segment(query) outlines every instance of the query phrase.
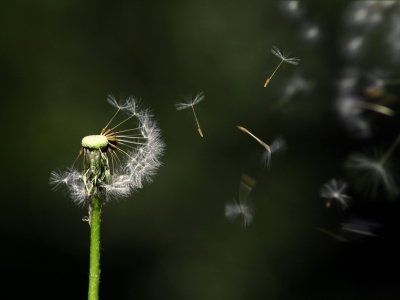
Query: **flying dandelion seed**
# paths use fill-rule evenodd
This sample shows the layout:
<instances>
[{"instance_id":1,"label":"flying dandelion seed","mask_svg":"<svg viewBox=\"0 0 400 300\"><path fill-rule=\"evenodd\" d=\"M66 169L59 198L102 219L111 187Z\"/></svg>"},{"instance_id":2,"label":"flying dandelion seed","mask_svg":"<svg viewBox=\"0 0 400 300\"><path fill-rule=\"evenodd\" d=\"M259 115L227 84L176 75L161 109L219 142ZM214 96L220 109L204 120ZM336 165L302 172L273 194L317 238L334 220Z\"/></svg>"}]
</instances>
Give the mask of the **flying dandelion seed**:
<instances>
[{"instance_id":1,"label":"flying dandelion seed","mask_svg":"<svg viewBox=\"0 0 400 300\"><path fill-rule=\"evenodd\" d=\"M262 155L261 160L265 168L265 166L270 167L270 165L271 157L272 153L281 151L286 149L286 141L281 137L280 137L275 140L269 145L265 143L245 128L240 126L237 126L240 130L250 135L260 143L265 149L265 150Z\"/></svg>"},{"instance_id":2,"label":"flying dandelion seed","mask_svg":"<svg viewBox=\"0 0 400 300\"><path fill-rule=\"evenodd\" d=\"M187 96L183 96L183 99L187 102L185 103L177 103L176 102L175 107L177 110L182 110L191 107L193 111L196 122L198 127L198 131L201 137L203 137L203 133L200 127L194 108L194 106L203 100L205 96L204 96L203 92L199 92L195 97L196 98L192 99L192 95L190 94Z\"/></svg>"},{"instance_id":3,"label":"flying dandelion seed","mask_svg":"<svg viewBox=\"0 0 400 300\"><path fill-rule=\"evenodd\" d=\"M353 241L354 239L364 237L362 236L378 237L377 233L376 232L378 228L382 227L382 225L378 223L364 219L352 217L351 218L344 222L340 223L341 229L342 232L347 233L351 233L347 235L354 237L353 238Z\"/></svg>"},{"instance_id":4,"label":"flying dandelion seed","mask_svg":"<svg viewBox=\"0 0 400 300\"><path fill-rule=\"evenodd\" d=\"M334 239L341 242L357 243L361 242L367 238L374 238L379 237L378 232L382 225L373 221L368 220L357 217L351 217L344 222L340 222L340 229L335 230L335 233L319 227L316 227L317 230L325 234L330 236Z\"/></svg>"},{"instance_id":5,"label":"flying dandelion seed","mask_svg":"<svg viewBox=\"0 0 400 300\"><path fill-rule=\"evenodd\" d=\"M242 217L243 225L245 227L251 223L253 218L254 212L254 205L250 204L248 199L249 195L256 184L256 180L245 174L242 174L242 178L240 183L239 196L239 203L234 202L232 203L227 203L225 206L225 216L231 221L235 221L238 217Z\"/></svg>"},{"instance_id":6,"label":"flying dandelion seed","mask_svg":"<svg viewBox=\"0 0 400 300\"><path fill-rule=\"evenodd\" d=\"M272 53L276 56L281 59L281 61L270 77L267 79L264 85L265 88L267 86L274 75L275 73L283 62L285 62L294 65L298 65L300 61L300 59L298 58L290 58L289 55L284 52L282 52L275 46L273 46L271 50Z\"/></svg>"},{"instance_id":7,"label":"flying dandelion seed","mask_svg":"<svg viewBox=\"0 0 400 300\"><path fill-rule=\"evenodd\" d=\"M56 188L65 184L73 201L79 205L89 204L92 196L97 195L104 201L129 196L136 188L142 188L143 183L151 181L151 177L161 164L159 158L163 152L164 144L160 137L160 131L153 120L151 114L145 110L140 111L134 98L130 97L122 104L118 104L114 97L110 95L107 101L118 110L107 125L101 131L100 135L92 135L82 138L82 146L79 156L83 154L83 171L79 171L73 166L69 170L61 172L52 172L50 181ZM114 130L132 118L137 119L137 127L118 131ZM119 112L126 112L130 116L110 129L110 124Z\"/></svg>"},{"instance_id":8,"label":"flying dandelion seed","mask_svg":"<svg viewBox=\"0 0 400 300\"><path fill-rule=\"evenodd\" d=\"M320 196L327 199L326 203L326 207L329 208L334 200L343 210L347 209L352 198L348 195L344 194L347 188L347 183L341 180L332 179L323 185L323 186L320 191Z\"/></svg>"},{"instance_id":9,"label":"flying dandelion seed","mask_svg":"<svg viewBox=\"0 0 400 300\"><path fill-rule=\"evenodd\" d=\"M362 87L360 83L362 78L362 76L357 69L349 68L343 70L342 78L338 81L338 96L335 104L337 111L345 126L352 132L361 137L365 138L371 136L371 125L366 115L365 111L369 111L390 117L391 116L395 115L395 111L383 105L382 99L378 97L370 98L371 91L378 91L375 87L379 84L380 87L383 83L379 80L374 80L372 87L374 88L366 92L367 99L359 95L359 91ZM371 81L371 77L367 77L368 81ZM378 89L382 91L382 87Z\"/></svg>"},{"instance_id":10,"label":"flying dandelion seed","mask_svg":"<svg viewBox=\"0 0 400 300\"><path fill-rule=\"evenodd\" d=\"M388 161L391 155L400 142L400 134L388 150L387 152L382 155L377 159L373 158L361 153L355 153L351 155L345 163L345 167L354 178L355 188L367 195L373 198L377 197L378 190L381 186L389 199L397 198L400 194L400 189L397 176L390 171L390 166L388 166Z\"/></svg>"}]
</instances>

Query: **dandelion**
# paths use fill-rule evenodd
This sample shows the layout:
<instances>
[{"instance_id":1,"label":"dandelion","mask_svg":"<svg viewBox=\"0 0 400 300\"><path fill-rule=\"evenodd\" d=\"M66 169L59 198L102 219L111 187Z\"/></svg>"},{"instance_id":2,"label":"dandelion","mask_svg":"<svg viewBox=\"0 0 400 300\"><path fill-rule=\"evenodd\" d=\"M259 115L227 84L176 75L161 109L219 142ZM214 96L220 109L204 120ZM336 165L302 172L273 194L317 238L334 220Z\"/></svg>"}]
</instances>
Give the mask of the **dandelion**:
<instances>
[{"instance_id":1,"label":"dandelion","mask_svg":"<svg viewBox=\"0 0 400 300\"><path fill-rule=\"evenodd\" d=\"M351 155L345 163L345 166L354 178L355 182L355 188L374 198L377 196L378 189L382 187L388 198L396 198L400 193L400 189L398 185L398 181L390 170L388 164L388 160L400 141L400 134L395 141L387 151L377 159L373 158L361 153L355 153Z\"/></svg>"},{"instance_id":2,"label":"dandelion","mask_svg":"<svg viewBox=\"0 0 400 300\"><path fill-rule=\"evenodd\" d=\"M198 131L201 137L203 137L203 134L198 121L194 108L194 106L203 100L205 96L204 96L203 92L199 92L192 101L192 99L191 93L187 96L184 96L183 99L187 102L185 103L177 103L175 104L175 108L178 110L182 110L191 107L193 111L196 122L198 127Z\"/></svg>"},{"instance_id":3,"label":"dandelion","mask_svg":"<svg viewBox=\"0 0 400 300\"><path fill-rule=\"evenodd\" d=\"M160 131L152 119L152 115L146 110L140 110L134 98L130 97L120 105L113 96L109 96L107 101L118 110L106 126L101 130L100 134L87 136L82 139L82 147L78 157L83 155L83 170L73 167L65 171L51 173L50 183L57 188L65 185L75 204L88 206L89 215L86 219L91 228L89 291L89 300L97 300L100 274L99 262L100 254L100 221L101 205L110 200L128 196L135 190L142 187L145 182L149 182L161 163L159 159L164 149L164 144L160 136ZM119 112L127 113L128 117L114 126L109 126ZM115 131L120 126L131 120L136 120L136 127Z\"/></svg>"},{"instance_id":4,"label":"dandelion","mask_svg":"<svg viewBox=\"0 0 400 300\"><path fill-rule=\"evenodd\" d=\"M273 46L271 50L272 53L276 56L281 59L281 61L270 77L267 79L264 85L264 87L266 87L274 75L277 70L283 62L286 62L290 64L295 65L299 64L300 60L299 58L290 58L289 55L284 52L282 52L275 46Z\"/></svg>"},{"instance_id":5,"label":"dandelion","mask_svg":"<svg viewBox=\"0 0 400 300\"><path fill-rule=\"evenodd\" d=\"M344 194L347 188L347 183L341 180L332 179L323 185L323 186L320 191L320 196L327 199L326 203L326 207L328 208L330 207L332 202L334 201L343 209L347 209L349 205L350 204L348 204L351 199L351 197L345 194Z\"/></svg>"},{"instance_id":6,"label":"dandelion","mask_svg":"<svg viewBox=\"0 0 400 300\"><path fill-rule=\"evenodd\" d=\"M151 177L161 164L159 158L163 151L164 144L160 137L160 131L152 119L152 115L146 110L140 111L135 99L130 97L122 104L118 104L114 97L110 95L107 100L112 105L118 109L108 124L101 130L100 135L90 135L82 138L82 146L79 155L83 155L84 170L80 172L75 167L63 172L52 172L50 182L57 187L61 185L66 185L73 200L79 205L90 205L90 198L94 195L99 196L103 202L122 197L128 197L135 189L143 187L143 183L151 181ZM137 127L118 131L113 130L135 117L137 121ZM117 125L110 128L111 123L120 111L128 113L128 117Z\"/></svg>"},{"instance_id":7,"label":"dandelion","mask_svg":"<svg viewBox=\"0 0 400 300\"><path fill-rule=\"evenodd\" d=\"M254 206L248 202L248 198L250 193L256 184L256 180L245 174L242 174L242 178L240 183L239 196L239 203L234 202L232 203L227 203L225 206L225 216L231 221L233 221L239 217L242 217L243 223L244 228L251 223L253 218L254 212Z\"/></svg>"},{"instance_id":8,"label":"dandelion","mask_svg":"<svg viewBox=\"0 0 400 300\"><path fill-rule=\"evenodd\" d=\"M250 135L260 143L265 149L265 150L262 155L261 160L264 165L265 166L270 167L271 155L275 152L281 151L286 149L286 141L281 137L280 137L275 140L269 145L265 143L245 128L240 126L237 126L240 130Z\"/></svg>"}]
</instances>

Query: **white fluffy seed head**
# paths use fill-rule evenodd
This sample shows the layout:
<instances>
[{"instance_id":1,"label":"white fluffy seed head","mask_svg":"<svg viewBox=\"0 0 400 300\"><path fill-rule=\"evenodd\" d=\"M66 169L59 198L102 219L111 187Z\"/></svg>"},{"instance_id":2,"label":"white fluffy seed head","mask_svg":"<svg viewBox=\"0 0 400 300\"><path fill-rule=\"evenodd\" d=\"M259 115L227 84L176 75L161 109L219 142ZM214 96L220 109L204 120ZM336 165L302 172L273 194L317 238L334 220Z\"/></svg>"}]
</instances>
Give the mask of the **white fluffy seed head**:
<instances>
[{"instance_id":1,"label":"white fluffy seed head","mask_svg":"<svg viewBox=\"0 0 400 300\"><path fill-rule=\"evenodd\" d=\"M109 154L108 161L109 161L111 173L109 182L93 181L98 194L103 201L107 201L129 196L134 191L139 188L142 188L144 184L151 181L157 170L161 165L160 159L164 150L164 143L161 137L161 132L148 110L140 110L135 98L129 97L121 103L117 102L114 97L110 95L107 100L113 106L119 111L125 112L128 116L126 119L117 125L109 126L116 133L113 137L118 139L116 145L118 149L108 149L114 154ZM75 167L66 171L51 173L50 183L57 188L61 186L66 186L71 197L75 203L84 205L89 203L88 186L91 183L85 182L86 170L78 171ZM92 149L102 149L103 152L109 144L106 136L102 135L86 136L82 141L82 146ZM128 126L133 129L117 131L119 124L133 124L136 119L136 124Z\"/></svg>"}]
</instances>

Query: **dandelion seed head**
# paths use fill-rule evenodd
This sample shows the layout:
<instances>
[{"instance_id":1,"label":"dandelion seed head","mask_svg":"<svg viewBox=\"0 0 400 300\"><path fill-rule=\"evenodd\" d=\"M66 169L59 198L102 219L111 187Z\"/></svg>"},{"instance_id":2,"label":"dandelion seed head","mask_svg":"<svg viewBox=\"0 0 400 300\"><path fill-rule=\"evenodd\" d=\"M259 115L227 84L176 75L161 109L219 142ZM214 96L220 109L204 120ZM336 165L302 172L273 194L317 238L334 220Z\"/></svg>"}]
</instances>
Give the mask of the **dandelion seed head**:
<instances>
[{"instance_id":1,"label":"dandelion seed head","mask_svg":"<svg viewBox=\"0 0 400 300\"><path fill-rule=\"evenodd\" d=\"M164 143L161 138L161 133L148 110L139 110L136 98L130 97L121 102L117 102L113 96L109 95L107 101L118 110L107 126L102 130L100 135L91 135L83 138L81 151L84 155L84 169L80 171L73 167L66 171L51 172L50 183L56 187L65 186L74 202L80 205L89 204L89 200L93 194L97 194L105 202L111 200L129 196L135 190L142 187L146 183L151 181L161 163L159 159L164 150ZM125 112L129 116L118 123L114 119L120 111ZM119 126L123 124L129 127L136 119L136 126L125 129ZM109 127L113 121L117 124Z\"/></svg>"}]
</instances>

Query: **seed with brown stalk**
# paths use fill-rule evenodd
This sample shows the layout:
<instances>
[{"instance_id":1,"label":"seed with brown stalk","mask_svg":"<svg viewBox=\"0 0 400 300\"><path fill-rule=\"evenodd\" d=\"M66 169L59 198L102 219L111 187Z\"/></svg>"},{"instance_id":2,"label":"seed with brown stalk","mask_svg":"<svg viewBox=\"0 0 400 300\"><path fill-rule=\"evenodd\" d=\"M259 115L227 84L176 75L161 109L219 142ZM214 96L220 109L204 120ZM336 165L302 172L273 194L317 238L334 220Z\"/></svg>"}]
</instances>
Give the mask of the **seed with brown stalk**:
<instances>
[{"instance_id":1,"label":"seed with brown stalk","mask_svg":"<svg viewBox=\"0 0 400 300\"><path fill-rule=\"evenodd\" d=\"M280 137L275 140L269 145L265 143L257 137L250 132L250 131L243 127L239 126L237 126L240 130L250 135L260 143L265 149L264 153L263 151L262 159L261 159L264 165L265 166L269 167L270 166L271 154L274 152L280 151L285 149L286 147L286 141L282 138Z\"/></svg>"},{"instance_id":2,"label":"seed with brown stalk","mask_svg":"<svg viewBox=\"0 0 400 300\"><path fill-rule=\"evenodd\" d=\"M281 59L281 61L270 77L267 79L264 85L264 87L266 87L274 75L275 73L283 62L286 62L290 64L295 65L299 64L300 60L299 58L295 57L292 58L288 56L290 55L283 52L282 52L275 46L273 46L271 50L272 53L276 56Z\"/></svg>"},{"instance_id":3,"label":"seed with brown stalk","mask_svg":"<svg viewBox=\"0 0 400 300\"><path fill-rule=\"evenodd\" d=\"M177 103L175 104L175 108L178 110L182 110L191 107L193 111L196 122L198 127L198 131L201 137L203 137L203 133L200 127L194 108L194 106L203 100L205 96L204 96L203 92L198 92L194 99L192 99L192 95L191 94L181 97L187 102L185 103Z\"/></svg>"}]
</instances>

